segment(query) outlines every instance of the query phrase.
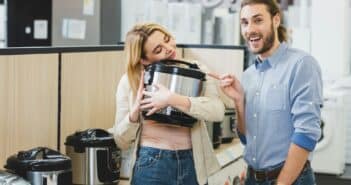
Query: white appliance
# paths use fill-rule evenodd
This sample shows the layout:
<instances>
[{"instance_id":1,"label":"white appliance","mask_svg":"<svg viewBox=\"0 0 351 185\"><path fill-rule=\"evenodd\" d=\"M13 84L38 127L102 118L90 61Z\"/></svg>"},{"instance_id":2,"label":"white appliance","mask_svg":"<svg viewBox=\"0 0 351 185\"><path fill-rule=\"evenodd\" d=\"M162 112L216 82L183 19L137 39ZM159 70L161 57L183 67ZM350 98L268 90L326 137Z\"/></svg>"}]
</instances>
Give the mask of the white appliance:
<instances>
[{"instance_id":1,"label":"white appliance","mask_svg":"<svg viewBox=\"0 0 351 185\"><path fill-rule=\"evenodd\" d=\"M334 91L342 92L345 94L343 98L343 107L345 112L344 117L346 125L346 164L351 164L351 76L337 80L330 88L330 89Z\"/></svg>"},{"instance_id":2,"label":"white appliance","mask_svg":"<svg viewBox=\"0 0 351 185\"><path fill-rule=\"evenodd\" d=\"M324 100L323 107L321 110L322 131L322 135L314 151L312 162L312 166L315 172L322 173L333 174L337 174L339 175L343 173L345 168L346 130L346 126L344 117L345 115L343 104L345 93L341 92L327 91L324 94Z\"/></svg>"}]
</instances>

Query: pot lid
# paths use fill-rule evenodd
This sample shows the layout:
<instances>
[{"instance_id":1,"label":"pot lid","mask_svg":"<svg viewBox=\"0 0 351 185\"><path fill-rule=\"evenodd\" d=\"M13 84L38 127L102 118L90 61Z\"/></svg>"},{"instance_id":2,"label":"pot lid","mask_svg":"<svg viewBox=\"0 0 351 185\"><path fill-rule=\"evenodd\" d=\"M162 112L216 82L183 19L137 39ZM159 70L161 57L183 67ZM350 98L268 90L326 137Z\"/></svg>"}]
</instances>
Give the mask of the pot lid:
<instances>
[{"instance_id":1,"label":"pot lid","mask_svg":"<svg viewBox=\"0 0 351 185\"><path fill-rule=\"evenodd\" d=\"M5 166L6 169L16 172L15 173L27 171L54 171L71 169L71 159L68 157L54 150L44 147L38 147L25 151L19 151L18 153L11 156L7 159L7 163Z\"/></svg>"},{"instance_id":2,"label":"pot lid","mask_svg":"<svg viewBox=\"0 0 351 185\"><path fill-rule=\"evenodd\" d=\"M113 137L112 134L111 134L106 131L102 129L88 129L84 131L78 131L73 134L68 136L66 139L65 145L67 145L75 147L104 147L115 146L115 142Z\"/></svg>"},{"instance_id":3,"label":"pot lid","mask_svg":"<svg viewBox=\"0 0 351 185\"><path fill-rule=\"evenodd\" d=\"M179 75L193 78L201 80L205 80L205 78L206 74L200 70L197 64L189 63L184 61L169 59L164 59L166 60L161 60L152 64L151 64L146 67L146 71L150 71L161 72L166 73Z\"/></svg>"}]
</instances>

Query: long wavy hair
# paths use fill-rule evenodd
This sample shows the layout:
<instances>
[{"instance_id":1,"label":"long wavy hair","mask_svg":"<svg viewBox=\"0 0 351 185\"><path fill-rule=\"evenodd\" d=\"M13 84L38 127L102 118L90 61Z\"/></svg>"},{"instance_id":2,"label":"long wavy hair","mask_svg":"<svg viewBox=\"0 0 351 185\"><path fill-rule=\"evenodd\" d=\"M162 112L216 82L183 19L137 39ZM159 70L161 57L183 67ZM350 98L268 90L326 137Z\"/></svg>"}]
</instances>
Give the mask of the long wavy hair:
<instances>
[{"instance_id":1,"label":"long wavy hair","mask_svg":"<svg viewBox=\"0 0 351 185\"><path fill-rule=\"evenodd\" d=\"M144 23L136 25L127 33L124 52L125 52L126 56L127 63L126 68L128 78L134 97L136 94L138 89L140 78L141 72L144 68L140 61L142 59L146 59L146 55L145 53L144 46L149 36L155 31L159 31L167 35L172 36L165 28L158 24L154 23Z\"/></svg>"},{"instance_id":2,"label":"long wavy hair","mask_svg":"<svg viewBox=\"0 0 351 185\"><path fill-rule=\"evenodd\" d=\"M266 5L267 9L271 16L272 17L278 14L279 14L282 20L283 16L283 15L279 7L279 4L275 1L277 0L242 0L241 4L241 8L242 8L247 5L256 4L262 4ZM280 42L286 41L286 42L288 41L288 37L287 30L281 23L278 28L278 38Z\"/></svg>"}]
</instances>

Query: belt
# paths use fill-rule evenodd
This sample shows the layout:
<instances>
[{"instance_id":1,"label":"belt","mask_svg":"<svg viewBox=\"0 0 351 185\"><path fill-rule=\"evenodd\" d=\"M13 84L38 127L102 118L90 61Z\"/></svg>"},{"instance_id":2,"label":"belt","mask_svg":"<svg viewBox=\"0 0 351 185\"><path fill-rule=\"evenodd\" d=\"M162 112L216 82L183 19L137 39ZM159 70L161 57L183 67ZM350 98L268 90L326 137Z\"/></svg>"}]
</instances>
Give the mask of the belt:
<instances>
[{"instance_id":1,"label":"belt","mask_svg":"<svg viewBox=\"0 0 351 185\"><path fill-rule=\"evenodd\" d=\"M262 182L268 180L272 180L277 179L283 166L277 168L272 170L262 171L257 171L253 169L253 168L249 166L248 169L250 176L254 178L256 181L257 182ZM309 167L310 167L310 162L308 161L307 160L304 166L302 171L300 172L302 173L303 170Z\"/></svg>"}]
</instances>

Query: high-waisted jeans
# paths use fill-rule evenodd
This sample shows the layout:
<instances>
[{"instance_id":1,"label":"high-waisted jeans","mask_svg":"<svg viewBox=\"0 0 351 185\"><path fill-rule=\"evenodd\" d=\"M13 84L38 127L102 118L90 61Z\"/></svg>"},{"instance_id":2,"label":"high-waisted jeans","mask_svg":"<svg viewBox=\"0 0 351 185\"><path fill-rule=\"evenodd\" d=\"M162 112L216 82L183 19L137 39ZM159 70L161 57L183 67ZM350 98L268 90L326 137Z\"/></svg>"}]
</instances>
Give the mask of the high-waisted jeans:
<instances>
[{"instance_id":1,"label":"high-waisted jeans","mask_svg":"<svg viewBox=\"0 0 351 185\"><path fill-rule=\"evenodd\" d=\"M187 150L166 150L149 147L140 147L138 153L137 159L134 166L133 173L132 181L131 185L198 185L195 170L193 158L193 154L191 149Z\"/></svg>"}]
</instances>

